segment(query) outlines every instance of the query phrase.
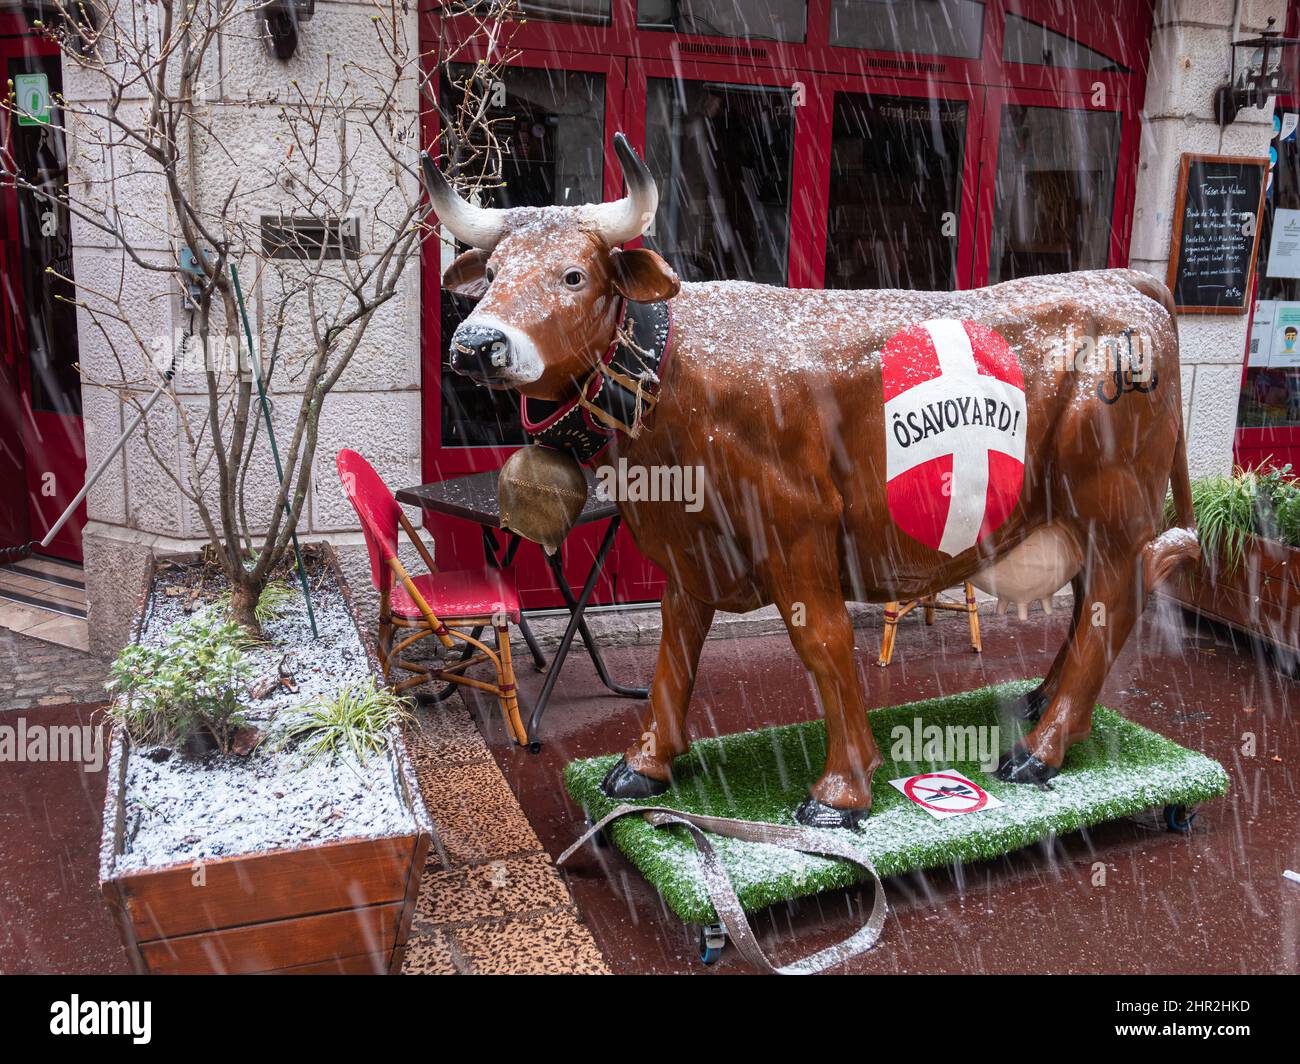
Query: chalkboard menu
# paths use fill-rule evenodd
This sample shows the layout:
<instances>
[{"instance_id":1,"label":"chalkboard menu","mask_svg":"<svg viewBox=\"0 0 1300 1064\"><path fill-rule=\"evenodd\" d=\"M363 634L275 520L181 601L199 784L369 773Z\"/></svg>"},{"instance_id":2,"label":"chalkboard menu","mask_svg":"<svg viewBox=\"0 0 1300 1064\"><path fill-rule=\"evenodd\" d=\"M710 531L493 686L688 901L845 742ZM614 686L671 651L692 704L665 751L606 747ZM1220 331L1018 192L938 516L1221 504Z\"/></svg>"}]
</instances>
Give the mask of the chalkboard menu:
<instances>
[{"instance_id":1,"label":"chalkboard menu","mask_svg":"<svg viewBox=\"0 0 1300 1064\"><path fill-rule=\"evenodd\" d=\"M1260 158L1183 154L1175 204L1167 282L1179 312L1238 314L1245 313L1252 292L1268 159Z\"/></svg>"}]
</instances>

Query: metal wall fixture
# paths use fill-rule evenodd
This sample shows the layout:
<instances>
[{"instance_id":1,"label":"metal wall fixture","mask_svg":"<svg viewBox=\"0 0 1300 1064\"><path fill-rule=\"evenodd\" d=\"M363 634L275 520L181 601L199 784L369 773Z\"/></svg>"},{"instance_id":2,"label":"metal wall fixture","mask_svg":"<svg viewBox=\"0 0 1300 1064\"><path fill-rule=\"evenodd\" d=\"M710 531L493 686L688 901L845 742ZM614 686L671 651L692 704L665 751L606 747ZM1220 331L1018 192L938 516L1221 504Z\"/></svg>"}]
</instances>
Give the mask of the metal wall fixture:
<instances>
[{"instance_id":1,"label":"metal wall fixture","mask_svg":"<svg viewBox=\"0 0 1300 1064\"><path fill-rule=\"evenodd\" d=\"M1220 126L1225 127L1233 122L1241 109L1250 106L1265 108L1270 97L1294 94L1296 87L1296 46L1300 45L1300 38L1287 38L1274 28L1275 18L1269 17L1267 28L1258 37L1235 41L1232 45L1230 81L1214 91L1214 111ZM1238 56L1239 50L1245 54L1239 69Z\"/></svg>"},{"instance_id":2,"label":"metal wall fixture","mask_svg":"<svg viewBox=\"0 0 1300 1064\"><path fill-rule=\"evenodd\" d=\"M298 46L300 24L310 20L314 14L315 0L269 0L260 8L265 34L265 41L268 52L281 60L287 60L295 54Z\"/></svg>"}]
</instances>

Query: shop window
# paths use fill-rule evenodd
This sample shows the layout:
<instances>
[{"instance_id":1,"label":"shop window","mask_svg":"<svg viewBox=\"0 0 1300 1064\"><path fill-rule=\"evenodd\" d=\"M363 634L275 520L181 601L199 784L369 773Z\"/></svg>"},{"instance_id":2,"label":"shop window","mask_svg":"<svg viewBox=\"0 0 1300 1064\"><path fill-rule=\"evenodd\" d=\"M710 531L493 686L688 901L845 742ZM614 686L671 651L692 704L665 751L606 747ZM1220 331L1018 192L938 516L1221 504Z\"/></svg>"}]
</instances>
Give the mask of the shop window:
<instances>
[{"instance_id":1,"label":"shop window","mask_svg":"<svg viewBox=\"0 0 1300 1064\"><path fill-rule=\"evenodd\" d=\"M1009 105L1003 109L995 190L996 199L989 267L989 284L1021 277L1106 267L1108 260L1120 137L1120 115L1110 112Z\"/></svg>"},{"instance_id":2,"label":"shop window","mask_svg":"<svg viewBox=\"0 0 1300 1064\"><path fill-rule=\"evenodd\" d=\"M1277 157L1260 235L1257 294L1247 351L1247 361L1238 408L1238 427L1251 429L1300 428L1300 154L1296 131L1300 118L1295 112L1277 114L1274 124L1277 132L1273 144ZM1292 443L1271 452L1274 458L1296 463ZM1274 445L1266 441L1265 450Z\"/></svg>"},{"instance_id":3,"label":"shop window","mask_svg":"<svg viewBox=\"0 0 1300 1064\"><path fill-rule=\"evenodd\" d=\"M1041 66L1129 73L1126 67L1100 52L1090 48L1068 36L1018 15L1008 14L1006 18L1003 58L1010 62Z\"/></svg>"},{"instance_id":4,"label":"shop window","mask_svg":"<svg viewBox=\"0 0 1300 1064\"><path fill-rule=\"evenodd\" d=\"M491 207L543 206L598 202L603 198L604 78L594 74L513 67L505 72L502 104L490 111L496 135L505 143L502 183L484 192L482 203ZM443 446L472 446L526 443L519 418L518 397L512 392L493 392L452 371L447 361L451 334L473 308L472 300L443 291L441 295L442 422L441 431ZM442 86L444 108L450 105L473 68L457 65ZM463 249L442 245L443 269Z\"/></svg>"},{"instance_id":5,"label":"shop window","mask_svg":"<svg viewBox=\"0 0 1300 1064\"><path fill-rule=\"evenodd\" d=\"M831 150L831 169L825 285L829 288L898 288L940 290L955 288L967 103L843 93L836 95Z\"/></svg>"},{"instance_id":6,"label":"shop window","mask_svg":"<svg viewBox=\"0 0 1300 1064\"><path fill-rule=\"evenodd\" d=\"M981 55L985 5L974 0L832 0L830 23L830 42L834 45L881 51L949 56L975 59Z\"/></svg>"},{"instance_id":7,"label":"shop window","mask_svg":"<svg viewBox=\"0 0 1300 1064\"><path fill-rule=\"evenodd\" d=\"M794 114L788 89L660 79L649 80L647 98L647 162L660 188L660 206L645 243L663 255L685 281L732 279L783 285L787 279Z\"/></svg>"},{"instance_id":8,"label":"shop window","mask_svg":"<svg viewBox=\"0 0 1300 1064\"><path fill-rule=\"evenodd\" d=\"M800 42L805 39L807 0L637 0L637 25L643 29L676 31L681 34L732 37L789 42Z\"/></svg>"}]
</instances>

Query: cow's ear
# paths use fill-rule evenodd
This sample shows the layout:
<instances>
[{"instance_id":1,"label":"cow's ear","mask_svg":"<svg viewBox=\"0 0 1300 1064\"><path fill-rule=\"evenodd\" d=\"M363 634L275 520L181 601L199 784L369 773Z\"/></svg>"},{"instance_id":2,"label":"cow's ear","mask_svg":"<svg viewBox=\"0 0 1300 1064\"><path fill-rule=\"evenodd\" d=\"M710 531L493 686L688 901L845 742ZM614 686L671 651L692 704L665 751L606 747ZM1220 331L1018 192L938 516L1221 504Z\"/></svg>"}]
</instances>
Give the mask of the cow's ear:
<instances>
[{"instance_id":1,"label":"cow's ear","mask_svg":"<svg viewBox=\"0 0 1300 1064\"><path fill-rule=\"evenodd\" d=\"M627 299L640 303L654 302L671 298L679 293L680 280L670 266L656 253L647 249L637 249L625 251L616 249L611 252L611 275L614 288Z\"/></svg>"},{"instance_id":2,"label":"cow's ear","mask_svg":"<svg viewBox=\"0 0 1300 1064\"><path fill-rule=\"evenodd\" d=\"M482 297L487 291L489 284L485 271L488 254L485 250L475 248L464 253L456 258L443 275L443 286L445 290L474 299Z\"/></svg>"}]
</instances>

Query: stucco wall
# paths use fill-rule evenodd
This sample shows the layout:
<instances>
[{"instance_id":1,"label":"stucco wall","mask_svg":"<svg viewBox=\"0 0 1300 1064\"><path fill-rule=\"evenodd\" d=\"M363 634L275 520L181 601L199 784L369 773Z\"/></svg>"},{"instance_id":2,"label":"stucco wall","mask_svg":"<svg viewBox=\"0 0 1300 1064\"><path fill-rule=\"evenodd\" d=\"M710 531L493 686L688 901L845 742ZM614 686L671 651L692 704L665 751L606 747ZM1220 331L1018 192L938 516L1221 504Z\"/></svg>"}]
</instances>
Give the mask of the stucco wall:
<instances>
[{"instance_id":1,"label":"stucco wall","mask_svg":"<svg viewBox=\"0 0 1300 1064\"><path fill-rule=\"evenodd\" d=\"M309 94L332 62L336 79L342 60L380 71L393 68L376 42L374 4L318 0L314 18L303 26L297 55L285 63L268 55L259 39L256 14L246 9L223 35L202 82L203 118L212 135L197 137L193 153L196 184L205 203L217 202L239 180L241 190L266 184L259 170L284 158L289 145L279 108L293 105L294 82ZM330 538L338 545L355 588L364 595L371 586L355 518L339 488L332 458L345 444L364 453L391 485L417 482L420 472L420 388L419 263L409 263L398 294L377 313L347 371L324 403L316 467L299 536L305 539ZM189 551L207 541L197 509L162 471L156 457L180 470L185 460L175 407L164 397L140 431L89 495L85 563L92 650L110 654L125 641L141 567L150 550ZM84 222L73 221L75 275L104 293L120 290L136 329L149 343L172 344L185 332L189 314L172 280L131 265L107 237ZM124 327L95 320L84 311L79 315L88 466L94 468L130 417L112 392L89 381L135 378L141 395L157 380L144 368ZM131 176L132 158L99 148L91 136L70 144L71 195L93 205L104 178L116 177L138 215L127 222L135 243L160 260L170 258L172 223L159 180ZM363 193L393 188L393 162L370 142L360 118L353 115L346 175ZM253 260L244 260L245 293L259 345L269 341L269 317L277 285L273 273L252 280ZM273 462L264 444L251 466L247 496L250 512L268 512L276 485ZM300 396L287 372L278 370L274 384L277 434L286 447ZM65 96L82 103L103 104L105 83L64 60ZM201 366L181 365L175 389L186 409L198 414L207 402ZM289 202L274 185L246 197L242 210L272 212ZM414 82L402 90L396 120L415 124L419 107ZM286 353L305 350L305 320L290 321ZM413 51L419 45L413 4L402 24ZM141 17L148 18L153 5L136 5Z\"/></svg>"},{"instance_id":2,"label":"stucco wall","mask_svg":"<svg viewBox=\"0 0 1300 1064\"><path fill-rule=\"evenodd\" d=\"M1171 238L1175 194L1181 155L1186 152L1266 157L1272 136L1272 104L1263 110L1247 108L1224 130L1213 118L1214 89L1229 79L1232 40L1266 28L1268 16L1277 17L1279 29L1285 25L1285 0L1159 0L1151 44L1150 72L1144 109L1130 264L1165 281ZM1189 464L1193 477L1229 470L1247 328L1247 315L1181 315L1179 320L1182 366L1182 397L1188 434Z\"/></svg>"}]
</instances>

